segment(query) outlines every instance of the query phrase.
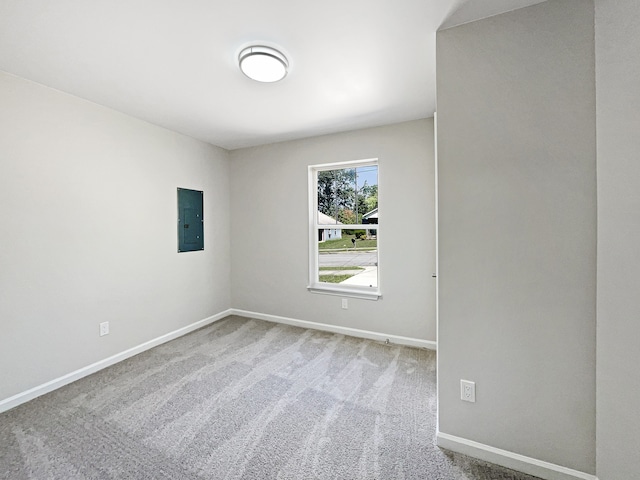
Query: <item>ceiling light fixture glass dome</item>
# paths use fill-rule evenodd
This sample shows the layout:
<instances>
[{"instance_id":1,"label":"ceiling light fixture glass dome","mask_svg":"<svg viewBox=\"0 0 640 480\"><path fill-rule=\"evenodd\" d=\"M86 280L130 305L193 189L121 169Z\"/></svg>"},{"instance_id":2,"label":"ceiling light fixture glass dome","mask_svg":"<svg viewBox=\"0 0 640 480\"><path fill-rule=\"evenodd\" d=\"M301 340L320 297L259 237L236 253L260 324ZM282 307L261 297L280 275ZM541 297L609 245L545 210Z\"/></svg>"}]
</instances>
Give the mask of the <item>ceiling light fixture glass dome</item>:
<instances>
[{"instance_id":1,"label":"ceiling light fixture glass dome","mask_svg":"<svg viewBox=\"0 0 640 480\"><path fill-rule=\"evenodd\" d=\"M250 46L243 49L240 53L238 57L239 66L241 70L247 77L260 82L269 83L276 82L283 79L287 74L289 65L286 56L279 51L273 48L265 46Z\"/></svg>"}]
</instances>

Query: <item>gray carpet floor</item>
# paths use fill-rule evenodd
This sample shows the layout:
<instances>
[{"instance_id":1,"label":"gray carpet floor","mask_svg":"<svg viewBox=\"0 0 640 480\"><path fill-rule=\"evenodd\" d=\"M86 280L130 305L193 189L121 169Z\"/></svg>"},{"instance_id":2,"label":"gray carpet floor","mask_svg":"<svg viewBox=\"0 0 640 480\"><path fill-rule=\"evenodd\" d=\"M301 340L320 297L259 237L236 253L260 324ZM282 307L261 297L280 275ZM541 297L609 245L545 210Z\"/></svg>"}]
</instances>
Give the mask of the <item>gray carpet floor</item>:
<instances>
[{"instance_id":1,"label":"gray carpet floor","mask_svg":"<svg viewBox=\"0 0 640 480\"><path fill-rule=\"evenodd\" d=\"M434 445L436 410L436 356L433 352L232 316L127 360L0 415L0 478L8 480L37 479L150 479L355 479L530 480L534 478L440 449Z\"/></svg>"}]
</instances>

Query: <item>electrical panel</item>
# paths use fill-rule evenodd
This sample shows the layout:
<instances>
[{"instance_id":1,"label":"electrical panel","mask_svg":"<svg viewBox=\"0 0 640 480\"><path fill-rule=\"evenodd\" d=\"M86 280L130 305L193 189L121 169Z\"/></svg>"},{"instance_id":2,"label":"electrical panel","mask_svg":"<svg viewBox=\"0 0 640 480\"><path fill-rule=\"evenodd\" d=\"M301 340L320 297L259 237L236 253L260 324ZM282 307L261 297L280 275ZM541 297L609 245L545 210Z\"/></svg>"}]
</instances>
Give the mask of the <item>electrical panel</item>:
<instances>
[{"instance_id":1,"label":"electrical panel","mask_svg":"<svg viewBox=\"0 0 640 480\"><path fill-rule=\"evenodd\" d=\"M204 250L204 237L203 192L201 191L178 188L178 252L184 252Z\"/></svg>"}]
</instances>

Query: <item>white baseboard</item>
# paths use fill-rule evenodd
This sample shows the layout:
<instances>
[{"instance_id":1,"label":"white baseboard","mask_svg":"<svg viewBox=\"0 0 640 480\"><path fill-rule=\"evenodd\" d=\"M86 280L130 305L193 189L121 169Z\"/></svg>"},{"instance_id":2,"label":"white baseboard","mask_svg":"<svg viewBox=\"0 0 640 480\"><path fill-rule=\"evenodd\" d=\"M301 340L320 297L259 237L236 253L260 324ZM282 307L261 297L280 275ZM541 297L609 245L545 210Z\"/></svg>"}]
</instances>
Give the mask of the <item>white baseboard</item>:
<instances>
[{"instance_id":1,"label":"white baseboard","mask_svg":"<svg viewBox=\"0 0 640 480\"><path fill-rule=\"evenodd\" d=\"M442 448L463 454L547 480L597 480L596 476L551 463L493 447L463 438L439 432L436 437L438 446Z\"/></svg>"},{"instance_id":2,"label":"white baseboard","mask_svg":"<svg viewBox=\"0 0 640 480\"><path fill-rule=\"evenodd\" d=\"M405 345L433 350L437 349L437 342L376 332L345 327L328 324L302 320L232 308L230 314L246 317L306 328L325 331L342 334L355 337L370 339L383 342L387 340L393 344Z\"/></svg>"},{"instance_id":3,"label":"white baseboard","mask_svg":"<svg viewBox=\"0 0 640 480\"><path fill-rule=\"evenodd\" d=\"M229 309L209 317L146 342L122 352L102 360L25 391L8 398L0 401L0 413L73 382L154 347L172 340L226 317L231 314L231 310Z\"/></svg>"}]
</instances>

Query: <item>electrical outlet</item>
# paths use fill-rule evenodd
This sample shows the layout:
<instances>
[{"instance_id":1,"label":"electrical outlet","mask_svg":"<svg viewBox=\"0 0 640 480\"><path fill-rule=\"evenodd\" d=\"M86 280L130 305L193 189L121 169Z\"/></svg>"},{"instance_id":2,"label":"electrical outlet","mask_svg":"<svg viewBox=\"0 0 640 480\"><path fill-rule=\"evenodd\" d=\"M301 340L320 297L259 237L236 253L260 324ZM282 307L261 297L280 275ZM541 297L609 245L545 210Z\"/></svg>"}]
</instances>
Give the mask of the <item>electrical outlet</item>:
<instances>
[{"instance_id":1,"label":"electrical outlet","mask_svg":"<svg viewBox=\"0 0 640 480\"><path fill-rule=\"evenodd\" d=\"M471 402L476 402L475 382L464 380L460 380L461 394L461 400Z\"/></svg>"},{"instance_id":2,"label":"electrical outlet","mask_svg":"<svg viewBox=\"0 0 640 480\"><path fill-rule=\"evenodd\" d=\"M109 333L109 321L100 323L100 336L108 335Z\"/></svg>"},{"instance_id":3,"label":"electrical outlet","mask_svg":"<svg viewBox=\"0 0 640 480\"><path fill-rule=\"evenodd\" d=\"M342 300L342 309L348 309L348 299L344 298Z\"/></svg>"}]
</instances>

